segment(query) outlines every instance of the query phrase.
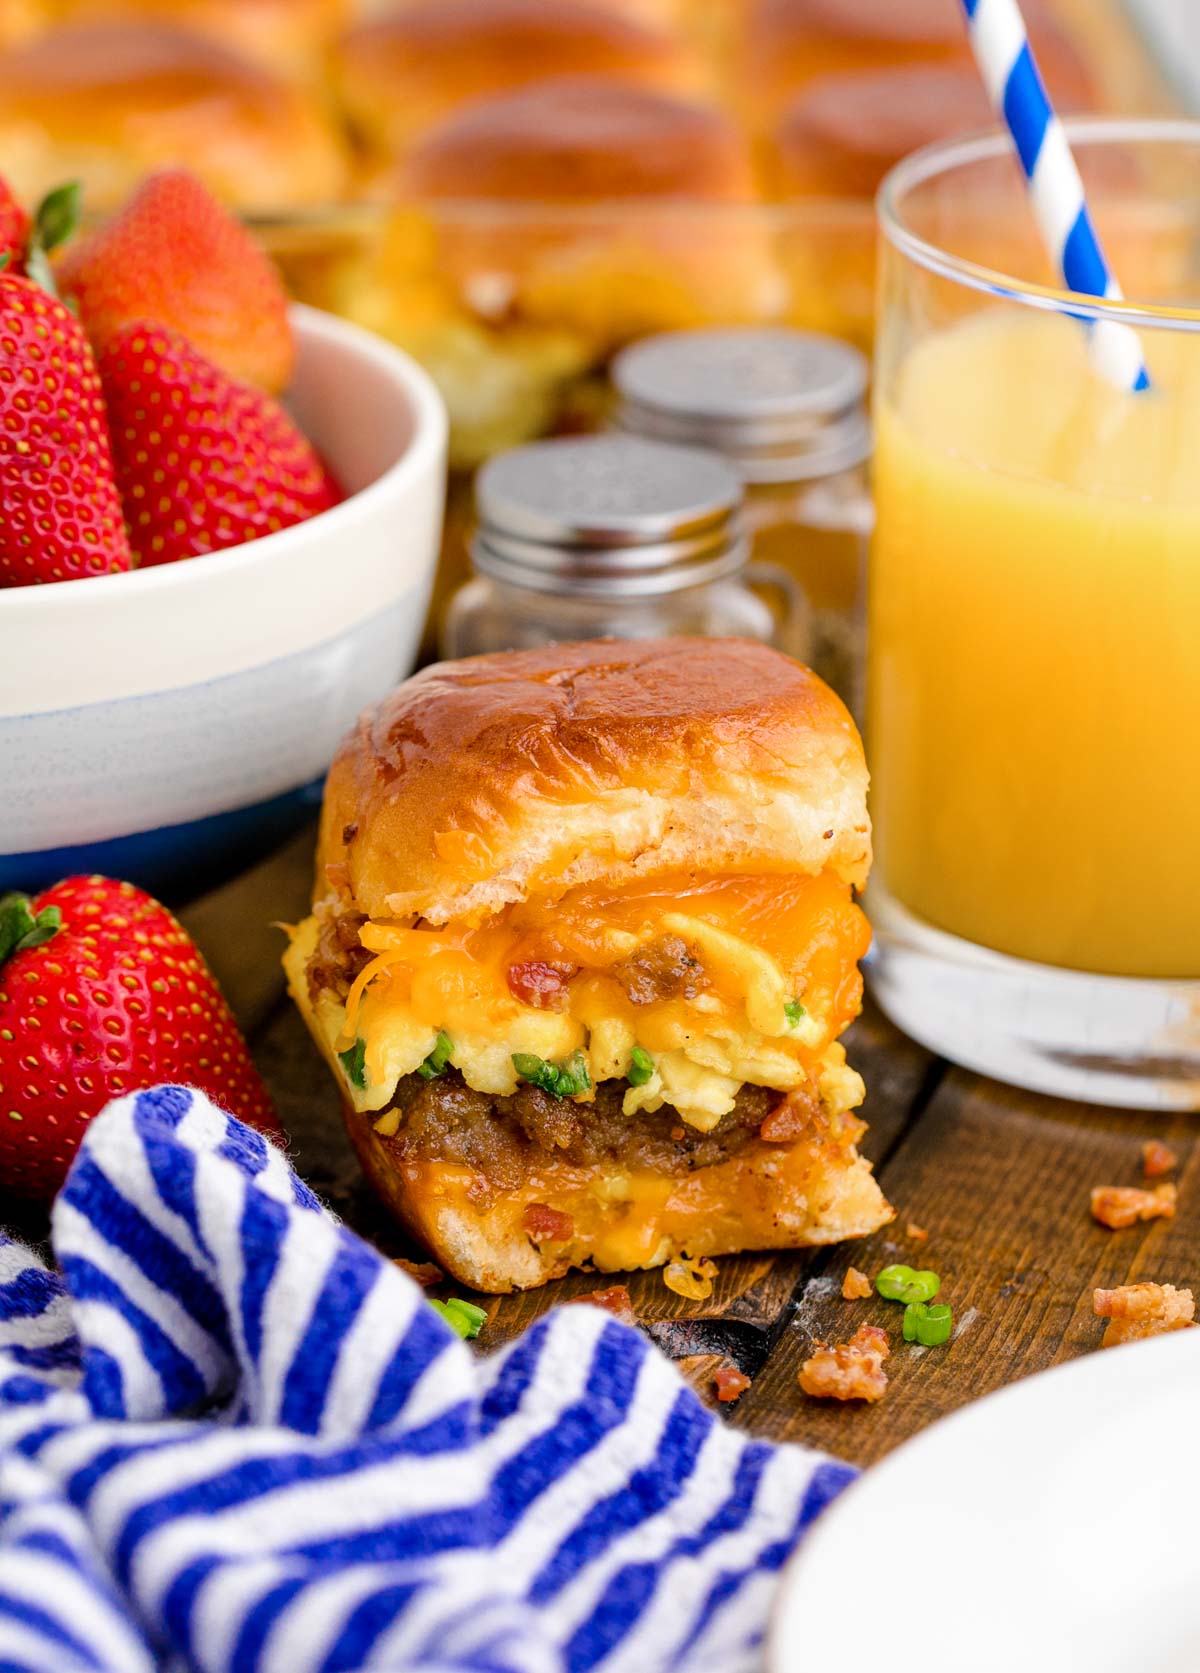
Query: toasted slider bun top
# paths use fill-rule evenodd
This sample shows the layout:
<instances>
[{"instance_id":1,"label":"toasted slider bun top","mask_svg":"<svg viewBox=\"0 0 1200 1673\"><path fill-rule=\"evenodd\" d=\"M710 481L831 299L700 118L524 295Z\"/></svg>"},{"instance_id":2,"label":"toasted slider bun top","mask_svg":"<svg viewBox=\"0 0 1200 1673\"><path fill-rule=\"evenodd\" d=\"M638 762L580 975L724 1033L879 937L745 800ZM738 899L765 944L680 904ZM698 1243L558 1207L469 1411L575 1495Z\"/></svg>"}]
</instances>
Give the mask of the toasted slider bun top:
<instances>
[{"instance_id":1,"label":"toasted slider bun top","mask_svg":"<svg viewBox=\"0 0 1200 1673\"><path fill-rule=\"evenodd\" d=\"M0 5L0 51L24 39L46 25L48 18L43 0L5 0L5 4Z\"/></svg>"},{"instance_id":2,"label":"toasted slider bun top","mask_svg":"<svg viewBox=\"0 0 1200 1673\"><path fill-rule=\"evenodd\" d=\"M809 83L785 109L775 134L772 149L773 186L780 196L820 193L869 197L894 163L924 144L990 125L993 111L973 65L899 65L886 69L830 75Z\"/></svg>"},{"instance_id":3,"label":"toasted slider bun top","mask_svg":"<svg viewBox=\"0 0 1200 1673\"><path fill-rule=\"evenodd\" d=\"M65 178L82 179L90 206L110 206L128 194L150 169L176 164L190 166L227 202L245 208L272 208L334 201L345 186L345 164L341 142L311 98L207 37L165 24L117 21L65 25L0 57L0 151L4 175L18 192L34 199Z\"/></svg>"},{"instance_id":4,"label":"toasted slider bun top","mask_svg":"<svg viewBox=\"0 0 1200 1673\"><path fill-rule=\"evenodd\" d=\"M841 702L814 674L769 648L746 640L685 639L598 641L481 657L428 667L363 716L337 754L326 787L317 866L343 866L356 907L371 917L421 917L433 925L482 917L533 897L552 899L581 884L619 889L685 871L708 875L831 873L859 887L871 863L866 768L858 732Z\"/></svg>"},{"instance_id":5,"label":"toasted slider bun top","mask_svg":"<svg viewBox=\"0 0 1200 1673\"><path fill-rule=\"evenodd\" d=\"M571 203L639 197L680 198L708 201L746 201L753 195L754 179L748 147L734 123L716 108L635 88L601 77L571 77L477 103L433 130L400 168L397 183L401 195L424 199L492 199Z\"/></svg>"},{"instance_id":6,"label":"toasted slider bun top","mask_svg":"<svg viewBox=\"0 0 1200 1673\"><path fill-rule=\"evenodd\" d=\"M325 48L343 25L349 11L349 0L56 0L57 17L65 21L123 18L165 21L202 32L288 76L311 77L319 67Z\"/></svg>"},{"instance_id":7,"label":"toasted slider bun top","mask_svg":"<svg viewBox=\"0 0 1200 1673\"><path fill-rule=\"evenodd\" d=\"M824 76L915 64L955 62L976 73L962 17L960 0L748 0L745 30L742 98L756 122L764 110L777 111L799 88ZM1023 9L1037 56L1052 95L1084 105L1093 95L1090 79L1078 52L1056 22L1045 0L1026 0Z\"/></svg>"},{"instance_id":8,"label":"toasted slider bun top","mask_svg":"<svg viewBox=\"0 0 1200 1673\"><path fill-rule=\"evenodd\" d=\"M782 196L818 193L871 197L889 168L920 146L994 125L994 114L974 64L935 64L909 64L825 76L807 84L784 109L774 136L770 164L775 192ZM1067 72L1065 61L1058 79L1060 107L1075 108L1087 97L1083 83Z\"/></svg>"},{"instance_id":9,"label":"toasted slider bun top","mask_svg":"<svg viewBox=\"0 0 1200 1673\"><path fill-rule=\"evenodd\" d=\"M960 0L750 0L755 30L786 40L816 34L836 36L851 40L962 47L963 29Z\"/></svg>"},{"instance_id":10,"label":"toasted slider bun top","mask_svg":"<svg viewBox=\"0 0 1200 1673\"><path fill-rule=\"evenodd\" d=\"M398 155L435 122L473 100L565 75L594 74L616 77L632 85L686 93L700 90L705 77L694 55L677 35L641 22L616 7L577 0L418 0L412 4L355 28L344 37L335 62L335 78L349 116L363 139L379 153Z\"/></svg>"}]
</instances>

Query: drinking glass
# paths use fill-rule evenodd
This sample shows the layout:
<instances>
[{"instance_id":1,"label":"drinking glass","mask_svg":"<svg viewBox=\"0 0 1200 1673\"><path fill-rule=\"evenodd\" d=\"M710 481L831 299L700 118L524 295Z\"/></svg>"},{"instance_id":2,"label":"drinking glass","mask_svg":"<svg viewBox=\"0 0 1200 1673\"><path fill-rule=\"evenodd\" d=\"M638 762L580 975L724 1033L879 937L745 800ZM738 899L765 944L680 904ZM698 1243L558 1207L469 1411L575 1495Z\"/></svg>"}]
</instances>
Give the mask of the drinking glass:
<instances>
[{"instance_id":1,"label":"drinking glass","mask_svg":"<svg viewBox=\"0 0 1200 1673\"><path fill-rule=\"evenodd\" d=\"M881 1006L910 1035L953 1060L1025 1087L1107 1104L1200 1109L1200 179L1200 122L1083 120L1067 124L1096 220L1129 304L1098 303L1061 292L1041 250L1009 139L999 133L930 147L898 165L883 186L875 464L876 527L869 579L868 744L878 856L867 903L876 931L870 973ZM1151 373L1149 392L1124 392L1102 381L1091 353L1092 332L1110 318L1136 329Z\"/></svg>"}]
</instances>

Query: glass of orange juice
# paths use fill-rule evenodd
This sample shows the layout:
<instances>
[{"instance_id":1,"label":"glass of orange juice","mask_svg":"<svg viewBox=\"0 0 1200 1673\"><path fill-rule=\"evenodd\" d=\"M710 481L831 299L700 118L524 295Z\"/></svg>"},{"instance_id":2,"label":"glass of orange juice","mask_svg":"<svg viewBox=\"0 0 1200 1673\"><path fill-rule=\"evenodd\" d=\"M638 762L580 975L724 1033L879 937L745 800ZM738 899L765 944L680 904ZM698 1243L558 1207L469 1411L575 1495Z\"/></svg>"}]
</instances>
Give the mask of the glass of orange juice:
<instances>
[{"instance_id":1,"label":"glass of orange juice","mask_svg":"<svg viewBox=\"0 0 1200 1673\"><path fill-rule=\"evenodd\" d=\"M1030 1088L1129 1107L1200 1108L1200 159L1200 123L1089 121L1067 124L1096 220L1129 305L1097 304L1054 288L1006 135L968 139L919 151L894 170L881 191L882 242L874 471L877 518L869 581L868 744L878 856L867 905L876 928L872 980L883 1009L911 1035L956 1061ZM1111 317L1137 329L1153 387L1129 394L1102 382L1089 351L1090 333Z\"/></svg>"}]
</instances>

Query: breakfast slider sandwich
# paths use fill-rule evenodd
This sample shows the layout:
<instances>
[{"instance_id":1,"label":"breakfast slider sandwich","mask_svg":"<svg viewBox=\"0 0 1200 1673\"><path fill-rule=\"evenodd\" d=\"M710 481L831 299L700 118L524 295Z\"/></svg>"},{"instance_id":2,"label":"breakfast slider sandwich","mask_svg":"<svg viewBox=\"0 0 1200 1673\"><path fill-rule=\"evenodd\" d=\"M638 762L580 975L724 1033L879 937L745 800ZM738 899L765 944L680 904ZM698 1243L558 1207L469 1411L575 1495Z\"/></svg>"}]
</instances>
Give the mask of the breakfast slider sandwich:
<instances>
[{"instance_id":1,"label":"breakfast slider sandwich","mask_svg":"<svg viewBox=\"0 0 1200 1673\"><path fill-rule=\"evenodd\" d=\"M577 1266L612 1272L750 1249L826 1244L873 1231L893 1216L856 1144L863 1087L838 1038L859 1009L867 924L853 898L871 863L865 765L858 733L839 699L809 671L756 642L672 639L561 645L431 666L365 713L336 756L325 790L314 913L293 931L285 962L292 994L340 1084L348 1132L368 1177L387 1204L455 1278L494 1293L538 1285Z\"/></svg>"}]
</instances>

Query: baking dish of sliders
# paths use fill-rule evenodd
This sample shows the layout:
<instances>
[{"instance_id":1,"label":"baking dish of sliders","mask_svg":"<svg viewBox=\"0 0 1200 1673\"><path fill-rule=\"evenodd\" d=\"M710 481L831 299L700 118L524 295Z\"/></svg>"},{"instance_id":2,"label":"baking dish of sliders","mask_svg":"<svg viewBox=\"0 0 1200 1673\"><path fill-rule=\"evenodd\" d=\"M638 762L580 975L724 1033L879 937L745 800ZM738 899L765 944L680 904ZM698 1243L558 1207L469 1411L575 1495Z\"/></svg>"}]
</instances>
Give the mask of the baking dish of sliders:
<instances>
[{"instance_id":1,"label":"baking dish of sliders","mask_svg":"<svg viewBox=\"0 0 1200 1673\"><path fill-rule=\"evenodd\" d=\"M60 0L38 8L0 57L0 156L12 185L31 200L62 178L82 177L93 207L117 203L150 167L184 161L254 222L301 299L341 314L399 343L432 371L451 409L453 463L467 468L503 446L596 421L600 370L614 348L647 332L720 323L779 322L870 342L874 283L873 191L889 165L919 144L991 122L954 0L549 0L302 0ZM1060 109L1162 107L1166 94L1110 1L1034 0L1026 8L1038 54Z\"/></svg>"}]
</instances>

